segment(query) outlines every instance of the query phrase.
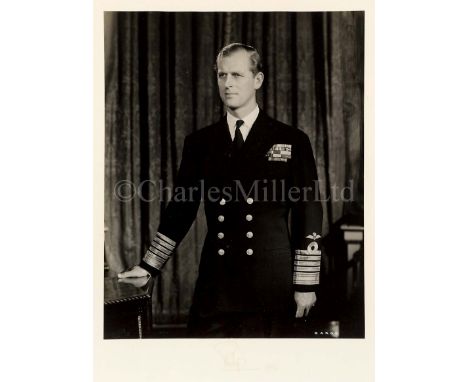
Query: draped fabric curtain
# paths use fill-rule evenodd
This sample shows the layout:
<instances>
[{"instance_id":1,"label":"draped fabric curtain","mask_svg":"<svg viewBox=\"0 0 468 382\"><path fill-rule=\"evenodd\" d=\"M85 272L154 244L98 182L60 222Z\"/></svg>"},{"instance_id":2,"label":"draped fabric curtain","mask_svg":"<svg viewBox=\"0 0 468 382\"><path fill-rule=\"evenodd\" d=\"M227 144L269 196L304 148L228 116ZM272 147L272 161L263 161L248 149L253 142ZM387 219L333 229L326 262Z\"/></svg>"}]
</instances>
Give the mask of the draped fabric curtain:
<instances>
[{"instance_id":1,"label":"draped fabric curtain","mask_svg":"<svg viewBox=\"0 0 468 382\"><path fill-rule=\"evenodd\" d=\"M218 93L213 66L217 52L223 46L232 42L242 42L256 47L263 57L265 81L258 98L259 104L270 116L305 131L311 140L318 169L324 214L324 234L328 232L331 225L356 205L363 207L363 148L364 12L294 13L219 13L107 12L105 17L105 256L111 271L117 272L139 262L157 229L161 210L167 202L180 160L184 138L188 134L220 119L224 112ZM198 263L206 227L201 207L196 222L157 281L153 298L153 316L156 323L182 323L188 314L197 273ZM346 186L348 192L340 195Z\"/></svg>"}]
</instances>

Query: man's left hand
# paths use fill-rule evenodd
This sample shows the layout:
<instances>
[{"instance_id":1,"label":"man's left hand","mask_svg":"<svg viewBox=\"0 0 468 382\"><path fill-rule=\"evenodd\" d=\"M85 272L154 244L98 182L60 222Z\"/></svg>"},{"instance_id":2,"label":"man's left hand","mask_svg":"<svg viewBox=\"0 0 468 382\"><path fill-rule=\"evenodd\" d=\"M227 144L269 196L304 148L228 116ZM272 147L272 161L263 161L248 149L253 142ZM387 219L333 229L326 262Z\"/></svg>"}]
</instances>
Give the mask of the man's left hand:
<instances>
[{"instance_id":1,"label":"man's left hand","mask_svg":"<svg viewBox=\"0 0 468 382\"><path fill-rule=\"evenodd\" d=\"M296 304L297 307L296 312L296 318L306 317L308 314L310 310L315 304L316 300L317 300L315 292L296 292L294 293L294 297Z\"/></svg>"}]
</instances>

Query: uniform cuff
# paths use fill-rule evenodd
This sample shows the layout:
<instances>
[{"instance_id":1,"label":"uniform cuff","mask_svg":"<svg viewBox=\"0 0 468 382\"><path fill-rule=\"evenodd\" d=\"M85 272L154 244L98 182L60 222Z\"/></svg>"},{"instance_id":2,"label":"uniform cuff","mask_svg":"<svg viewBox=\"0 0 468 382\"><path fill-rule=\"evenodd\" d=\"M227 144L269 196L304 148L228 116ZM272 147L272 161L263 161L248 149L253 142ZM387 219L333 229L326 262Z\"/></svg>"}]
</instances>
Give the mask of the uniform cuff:
<instances>
[{"instance_id":1,"label":"uniform cuff","mask_svg":"<svg viewBox=\"0 0 468 382\"><path fill-rule=\"evenodd\" d=\"M158 232L152 241L150 246L148 250L143 258L143 262L149 266L156 269L161 270L167 261L171 256L176 246L176 242L171 239L163 234Z\"/></svg>"},{"instance_id":2,"label":"uniform cuff","mask_svg":"<svg viewBox=\"0 0 468 382\"><path fill-rule=\"evenodd\" d=\"M314 231L313 235L308 235L306 239L311 239L311 242L308 244L306 249L295 249L294 268L293 279L294 289L297 291L302 291L306 292L313 291L317 288L320 280L321 250L319 250L319 245L318 241L321 235L317 235Z\"/></svg>"}]
</instances>

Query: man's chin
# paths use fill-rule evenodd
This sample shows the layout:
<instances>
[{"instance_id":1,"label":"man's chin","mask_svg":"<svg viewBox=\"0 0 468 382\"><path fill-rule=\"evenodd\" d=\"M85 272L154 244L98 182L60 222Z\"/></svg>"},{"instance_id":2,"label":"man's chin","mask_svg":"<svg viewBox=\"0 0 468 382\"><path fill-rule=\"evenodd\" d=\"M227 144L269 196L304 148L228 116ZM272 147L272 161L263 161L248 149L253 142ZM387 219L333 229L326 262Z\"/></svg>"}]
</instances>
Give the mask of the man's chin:
<instances>
[{"instance_id":1,"label":"man's chin","mask_svg":"<svg viewBox=\"0 0 468 382\"><path fill-rule=\"evenodd\" d=\"M232 110L234 110L238 108L240 106L236 103L232 102L225 102L225 106Z\"/></svg>"}]
</instances>

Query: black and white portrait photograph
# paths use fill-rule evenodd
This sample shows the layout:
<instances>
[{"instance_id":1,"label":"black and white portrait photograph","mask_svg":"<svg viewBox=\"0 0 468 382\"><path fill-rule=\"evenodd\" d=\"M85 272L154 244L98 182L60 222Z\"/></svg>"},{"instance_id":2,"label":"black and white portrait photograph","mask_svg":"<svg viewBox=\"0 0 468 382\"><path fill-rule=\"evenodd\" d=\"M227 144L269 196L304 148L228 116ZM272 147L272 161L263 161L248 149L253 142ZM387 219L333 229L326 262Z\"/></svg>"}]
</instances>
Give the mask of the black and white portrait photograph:
<instances>
[{"instance_id":1,"label":"black and white portrait photograph","mask_svg":"<svg viewBox=\"0 0 468 382\"><path fill-rule=\"evenodd\" d=\"M142 12L104 12L105 115L104 200L104 339L231 338L301 338L316 339L365 338L364 227L364 37L366 16L364 11L311 12Z\"/></svg>"},{"instance_id":2,"label":"black and white portrait photograph","mask_svg":"<svg viewBox=\"0 0 468 382\"><path fill-rule=\"evenodd\" d=\"M467 321L465 248L467 205L462 197L468 188L466 170L468 64L466 6L460 1L311 0L222 2L207 0L23 0L2 2L0 81L1 104L2 256L2 381L130 382L323 382L468 381L464 349L468 340L462 324Z\"/></svg>"}]
</instances>

